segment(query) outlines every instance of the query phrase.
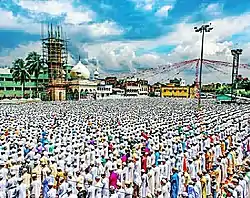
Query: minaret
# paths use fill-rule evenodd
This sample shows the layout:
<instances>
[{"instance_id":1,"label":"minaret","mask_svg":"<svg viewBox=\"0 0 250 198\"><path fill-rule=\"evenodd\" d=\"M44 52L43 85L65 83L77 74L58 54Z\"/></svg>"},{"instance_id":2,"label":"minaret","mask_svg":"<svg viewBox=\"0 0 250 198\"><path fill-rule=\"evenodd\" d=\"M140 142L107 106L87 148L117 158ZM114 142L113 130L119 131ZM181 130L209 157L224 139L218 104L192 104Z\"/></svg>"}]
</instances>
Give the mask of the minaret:
<instances>
[{"instance_id":1,"label":"minaret","mask_svg":"<svg viewBox=\"0 0 250 198\"><path fill-rule=\"evenodd\" d=\"M94 79L96 80L100 79L99 78L98 66L97 66L94 73Z\"/></svg>"}]
</instances>

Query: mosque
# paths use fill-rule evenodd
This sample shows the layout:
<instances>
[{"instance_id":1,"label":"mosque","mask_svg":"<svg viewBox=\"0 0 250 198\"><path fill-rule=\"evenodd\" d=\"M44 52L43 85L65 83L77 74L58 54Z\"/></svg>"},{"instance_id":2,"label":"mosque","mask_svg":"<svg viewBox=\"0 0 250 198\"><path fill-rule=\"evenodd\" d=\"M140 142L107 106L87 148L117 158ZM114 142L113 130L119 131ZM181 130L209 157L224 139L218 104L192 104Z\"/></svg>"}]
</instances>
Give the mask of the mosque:
<instances>
[{"instance_id":1,"label":"mosque","mask_svg":"<svg viewBox=\"0 0 250 198\"><path fill-rule=\"evenodd\" d=\"M90 80L90 72L88 68L79 60L79 62L70 70L71 81L68 82L68 90L67 88L68 94L68 99L72 100L73 99L78 100L88 95L88 93L93 94L97 94L97 86L99 83L99 79L98 81L99 75L99 71L98 73L97 68L94 73L94 79Z\"/></svg>"},{"instance_id":2,"label":"mosque","mask_svg":"<svg viewBox=\"0 0 250 198\"><path fill-rule=\"evenodd\" d=\"M51 99L55 101L74 100L79 100L88 98L93 97L95 98L100 97L104 97L109 96L112 92L112 85L106 85L104 80L100 79L99 76L98 68L96 68L92 75L88 68L87 69L87 64L83 64L81 60L79 58L79 62L74 66L70 69L63 72L66 76L69 72L69 76L67 81L60 83L55 82L53 85L55 85L49 88L53 94Z\"/></svg>"}]
</instances>

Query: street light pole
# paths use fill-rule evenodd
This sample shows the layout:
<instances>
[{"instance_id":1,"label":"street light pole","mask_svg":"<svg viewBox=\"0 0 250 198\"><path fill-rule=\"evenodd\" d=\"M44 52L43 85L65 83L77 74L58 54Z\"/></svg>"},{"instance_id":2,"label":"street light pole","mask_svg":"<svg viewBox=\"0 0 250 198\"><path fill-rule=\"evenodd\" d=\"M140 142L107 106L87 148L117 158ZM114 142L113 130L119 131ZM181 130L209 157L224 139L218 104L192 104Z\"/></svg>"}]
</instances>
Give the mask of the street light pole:
<instances>
[{"instance_id":1,"label":"street light pole","mask_svg":"<svg viewBox=\"0 0 250 198\"><path fill-rule=\"evenodd\" d=\"M202 73L203 59L204 43L204 38L205 32L203 27L202 29L202 37L201 50L200 63L199 78L199 94L198 103L198 107L202 106L201 105L201 99L202 83Z\"/></svg>"},{"instance_id":2,"label":"street light pole","mask_svg":"<svg viewBox=\"0 0 250 198\"><path fill-rule=\"evenodd\" d=\"M233 49L232 48L231 53L233 56L233 61L232 76L231 94L231 100L232 102L235 98L234 96L233 98L234 89L236 88L237 90L237 84L236 80L238 76L239 61L239 57L242 53L243 50L241 49Z\"/></svg>"},{"instance_id":3,"label":"street light pole","mask_svg":"<svg viewBox=\"0 0 250 198\"><path fill-rule=\"evenodd\" d=\"M198 27L194 27L195 32L201 33L202 35L201 52L200 62L199 79L199 90L198 103L198 107L202 106L201 105L201 98L202 82L202 72L203 60L204 44L205 33L210 31L214 29L211 27L211 23L208 25L202 25L199 29Z\"/></svg>"}]
</instances>

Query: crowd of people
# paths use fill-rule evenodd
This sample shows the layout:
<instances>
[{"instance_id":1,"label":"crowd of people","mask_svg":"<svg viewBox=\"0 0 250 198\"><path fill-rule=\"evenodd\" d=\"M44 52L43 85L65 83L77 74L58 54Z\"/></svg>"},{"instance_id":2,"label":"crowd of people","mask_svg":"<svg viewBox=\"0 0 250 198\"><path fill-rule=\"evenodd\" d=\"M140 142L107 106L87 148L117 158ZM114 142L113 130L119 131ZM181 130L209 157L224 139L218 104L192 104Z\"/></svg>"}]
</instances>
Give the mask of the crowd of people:
<instances>
[{"instance_id":1,"label":"crowd of people","mask_svg":"<svg viewBox=\"0 0 250 198\"><path fill-rule=\"evenodd\" d=\"M250 198L250 109L248 105L238 104L217 105L207 100L202 101L202 109L197 109L197 101L188 99L143 98L145 99L128 99L92 101L57 102L45 102L15 105L0 105L0 198L23 198L30 197L37 198L41 197L48 198L140 198L175 198L179 197L198 198L222 198L226 197L239 198Z\"/></svg>"}]
</instances>

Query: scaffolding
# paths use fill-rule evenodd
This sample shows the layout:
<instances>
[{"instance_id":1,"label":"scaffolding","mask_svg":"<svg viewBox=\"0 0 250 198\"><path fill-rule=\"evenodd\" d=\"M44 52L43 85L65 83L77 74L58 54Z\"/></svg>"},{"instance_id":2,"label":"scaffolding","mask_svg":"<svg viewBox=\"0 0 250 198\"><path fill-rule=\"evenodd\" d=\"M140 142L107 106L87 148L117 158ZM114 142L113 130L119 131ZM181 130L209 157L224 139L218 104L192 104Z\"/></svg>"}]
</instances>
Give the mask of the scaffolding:
<instances>
[{"instance_id":1,"label":"scaffolding","mask_svg":"<svg viewBox=\"0 0 250 198\"><path fill-rule=\"evenodd\" d=\"M68 45L69 39L67 39L67 36L65 32L63 32L63 29L61 25L55 25L51 24L47 24L47 29L43 23L42 26L41 34L42 46L42 58L44 67L47 66L48 70L47 69L48 75L48 81L47 90L50 96L51 100L55 100L55 90L65 88L66 84L65 79L66 73L64 70L64 65L67 64L68 60Z\"/></svg>"},{"instance_id":2,"label":"scaffolding","mask_svg":"<svg viewBox=\"0 0 250 198\"><path fill-rule=\"evenodd\" d=\"M64 77L63 79L64 74L63 65L67 64L68 58L68 40L66 35L67 34L63 32L63 29L61 25L53 26L52 24L48 24L47 29L47 35L45 32L45 28L43 24L42 27L42 59L45 66L45 63L48 67L48 73L49 83L57 82L61 82L64 81Z\"/></svg>"}]
</instances>

